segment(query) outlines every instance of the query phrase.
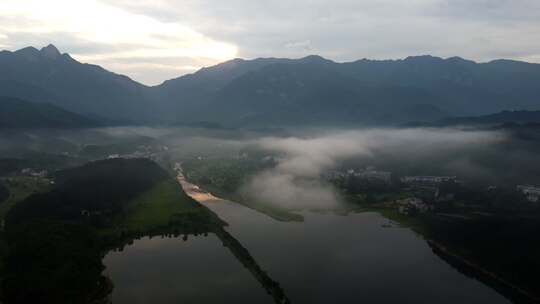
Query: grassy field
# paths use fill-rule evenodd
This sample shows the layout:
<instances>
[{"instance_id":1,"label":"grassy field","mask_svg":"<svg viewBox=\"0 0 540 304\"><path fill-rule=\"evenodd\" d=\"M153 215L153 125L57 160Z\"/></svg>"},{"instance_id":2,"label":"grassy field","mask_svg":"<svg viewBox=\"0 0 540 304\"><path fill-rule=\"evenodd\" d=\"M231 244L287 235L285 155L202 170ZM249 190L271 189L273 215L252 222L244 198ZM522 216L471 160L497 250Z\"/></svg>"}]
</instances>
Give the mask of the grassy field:
<instances>
[{"instance_id":1,"label":"grassy field","mask_svg":"<svg viewBox=\"0 0 540 304\"><path fill-rule=\"evenodd\" d=\"M118 217L110 228L102 229L101 233L106 234L113 233L119 230L131 232L142 232L165 228L180 223L181 225L195 227L215 224L220 225L224 224L215 214L185 194L175 180L168 179L155 185L154 187L140 195L131 202L125 216Z\"/></svg>"},{"instance_id":2,"label":"grassy field","mask_svg":"<svg viewBox=\"0 0 540 304\"><path fill-rule=\"evenodd\" d=\"M174 180L167 180L159 183L150 190L144 193L133 201L130 205L131 207L128 211L128 215L123 221L122 225L129 229L137 229L141 230L148 227L161 226L168 225L172 215L176 214L197 213L206 212L203 208L198 207L198 203L194 201L183 192Z\"/></svg>"},{"instance_id":3,"label":"grassy field","mask_svg":"<svg viewBox=\"0 0 540 304\"><path fill-rule=\"evenodd\" d=\"M31 177L14 177L10 178L4 182L10 193L9 197L4 201L0 203L0 219L3 219L7 213L16 203L21 201L30 195L34 193L47 191L51 187L50 182L46 180L41 178Z\"/></svg>"},{"instance_id":4,"label":"grassy field","mask_svg":"<svg viewBox=\"0 0 540 304\"><path fill-rule=\"evenodd\" d=\"M0 220L2 221L9 210L19 202L34 193L46 191L50 188L49 182L40 178L30 177L15 177L5 181L4 184L9 191L9 197L0 203ZM0 274L4 268L4 262L3 260L7 251L7 244L6 244L2 234L0 234Z\"/></svg>"}]
</instances>

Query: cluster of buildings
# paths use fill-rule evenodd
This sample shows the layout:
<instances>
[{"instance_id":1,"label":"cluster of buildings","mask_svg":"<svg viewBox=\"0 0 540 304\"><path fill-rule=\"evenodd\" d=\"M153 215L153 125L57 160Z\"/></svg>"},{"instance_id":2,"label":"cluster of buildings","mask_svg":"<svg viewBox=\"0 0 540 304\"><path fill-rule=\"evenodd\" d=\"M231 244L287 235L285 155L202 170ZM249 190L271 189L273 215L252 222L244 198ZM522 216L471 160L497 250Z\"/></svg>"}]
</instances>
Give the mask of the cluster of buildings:
<instances>
[{"instance_id":1,"label":"cluster of buildings","mask_svg":"<svg viewBox=\"0 0 540 304\"><path fill-rule=\"evenodd\" d=\"M457 176L405 176L399 179L403 184L421 194L426 197L429 197L439 202L450 201L454 199L454 195L446 186L443 192L440 184L449 183L460 184L461 182L457 180Z\"/></svg>"},{"instance_id":2,"label":"cluster of buildings","mask_svg":"<svg viewBox=\"0 0 540 304\"><path fill-rule=\"evenodd\" d=\"M517 185L517 190L524 194L529 202L540 202L540 187L531 185Z\"/></svg>"},{"instance_id":3,"label":"cluster of buildings","mask_svg":"<svg viewBox=\"0 0 540 304\"><path fill-rule=\"evenodd\" d=\"M413 214L426 212L433 209L434 204L447 203L454 201L456 194L464 183L455 176L405 176L398 178L405 190L413 193L414 197L396 201L394 203L399 206L399 212L403 214ZM355 177L354 182L369 184L373 182L380 185L382 183L390 185L393 181L391 172L377 170L373 167L366 167L368 168L358 170L350 169L343 171L330 171L323 174L324 178L331 181L348 180ZM540 203L540 186L528 185L517 185L516 190L523 194L529 202ZM489 187L488 189L495 189L495 187Z\"/></svg>"},{"instance_id":4,"label":"cluster of buildings","mask_svg":"<svg viewBox=\"0 0 540 304\"><path fill-rule=\"evenodd\" d=\"M48 175L48 171L46 170L38 170L31 168L25 168L21 170L21 175L26 176L36 177L40 178L44 178Z\"/></svg>"},{"instance_id":5,"label":"cluster of buildings","mask_svg":"<svg viewBox=\"0 0 540 304\"><path fill-rule=\"evenodd\" d=\"M455 176L405 176L400 179L402 183L408 184L417 183L423 183L438 184L444 182L449 182L453 181L453 182L457 181L457 177Z\"/></svg>"},{"instance_id":6,"label":"cluster of buildings","mask_svg":"<svg viewBox=\"0 0 540 304\"><path fill-rule=\"evenodd\" d=\"M170 149L166 146L162 146L155 148L148 146L139 146L136 151L126 154L117 154L119 153L109 154L106 159L127 158L125 159L136 158L147 158L155 161L159 160L162 154L159 152L163 151L167 151Z\"/></svg>"},{"instance_id":7,"label":"cluster of buildings","mask_svg":"<svg viewBox=\"0 0 540 304\"><path fill-rule=\"evenodd\" d=\"M407 198L395 201L395 202L398 206L398 210L401 214L410 215L411 215L419 213L424 213L430 211L434 209L433 205L425 203L422 199L414 197L409 197L411 198Z\"/></svg>"},{"instance_id":8,"label":"cluster of buildings","mask_svg":"<svg viewBox=\"0 0 540 304\"><path fill-rule=\"evenodd\" d=\"M379 181L385 183L390 184L391 182L392 173L387 171L379 171L374 169L376 168L372 167L368 167L368 168L359 171L349 170L351 175L353 176L362 179L370 181Z\"/></svg>"},{"instance_id":9,"label":"cluster of buildings","mask_svg":"<svg viewBox=\"0 0 540 304\"><path fill-rule=\"evenodd\" d=\"M358 170L350 169L346 171L330 171L324 174L324 178L331 180L341 179L353 177L370 182L381 182L387 184L391 184L392 173L387 171L381 171L377 170L373 167L366 167L368 168Z\"/></svg>"}]
</instances>

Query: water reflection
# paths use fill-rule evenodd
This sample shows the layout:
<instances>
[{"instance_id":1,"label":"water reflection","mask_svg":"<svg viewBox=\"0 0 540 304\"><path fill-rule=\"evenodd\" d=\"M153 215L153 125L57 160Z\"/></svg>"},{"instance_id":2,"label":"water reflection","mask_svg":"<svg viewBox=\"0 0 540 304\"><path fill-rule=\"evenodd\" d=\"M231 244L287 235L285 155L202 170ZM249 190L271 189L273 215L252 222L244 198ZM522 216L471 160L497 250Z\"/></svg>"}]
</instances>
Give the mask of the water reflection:
<instances>
[{"instance_id":1,"label":"water reflection","mask_svg":"<svg viewBox=\"0 0 540 304\"><path fill-rule=\"evenodd\" d=\"M231 252L251 273L264 288L267 293L271 295L275 303L289 303L288 299L281 288L278 282L272 280L266 272L262 270L246 248L241 245L240 242L233 237L228 232L221 228L216 234L222 242L224 246L228 248Z\"/></svg>"},{"instance_id":2,"label":"water reflection","mask_svg":"<svg viewBox=\"0 0 540 304\"><path fill-rule=\"evenodd\" d=\"M185 235L182 242L180 238L143 238L121 251L110 252L103 261L108 266L107 273L115 283L112 299L114 303L169 303L175 301L186 303L289 303L279 284L270 278L261 268L245 248L226 231L222 230L205 236Z\"/></svg>"},{"instance_id":3,"label":"water reflection","mask_svg":"<svg viewBox=\"0 0 540 304\"><path fill-rule=\"evenodd\" d=\"M243 248L249 248L249 258L245 258L237 246L223 247L222 237L212 232L206 237L190 235L187 242L182 242L180 238L142 239L125 248L123 253L111 253L104 259L108 273L114 282L113 303L144 303L139 298L158 304L179 301L186 303L271 303L278 302L259 287L266 279L253 280L260 274L259 267L242 262L254 259L268 271L273 280L279 281L291 303L355 303L360 301L368 303L509 303L506 299L479 282L459 273L434 254L428 245L407 229L399 228L382 228L385 219L373 213L338 216L331 214L305 214L306 223L280 223L264 216L250 217L252 210L227 203L213 205L221 210L231 224L226 228L236 241L230 241L232 246L241 239Z\"/></svg>"},{"instance_id":4,"label":"water reflection","mask_svg":"<svg viewBox=\"0 0 540 304\"><path fill-rule=\"evenodd\" d=\"M506 299L481 283L462 274L435 255L429 245L410 230L402 228L382 228L388 221L375 213L352 214L348 216L340 216L333 214L304 213L305 223L279 222L248 208L210 196L202 195L200 202L230 224L225 229L246 247L254 257L271 272L273 278L280 281L292 303L357 302L361 300L368 303L388 303L405 302L428 303L509 303ZM190 186L186 181L181 180L188 195L194 194L189 189L196 189L197 195L205 191Z\"/></svg>"}]
</instances>

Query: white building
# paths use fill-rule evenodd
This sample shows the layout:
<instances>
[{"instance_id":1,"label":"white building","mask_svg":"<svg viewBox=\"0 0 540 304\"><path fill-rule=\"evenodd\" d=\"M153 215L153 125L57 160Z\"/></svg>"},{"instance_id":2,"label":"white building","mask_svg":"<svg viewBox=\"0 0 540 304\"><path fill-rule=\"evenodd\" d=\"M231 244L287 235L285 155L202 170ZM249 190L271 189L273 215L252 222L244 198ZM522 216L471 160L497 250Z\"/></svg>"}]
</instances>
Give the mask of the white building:
<instances>
[{"instance_id":1,"label":"white building","mask_svg":"<svg viewBox=\"0 0 540 304\"><path fill-rule=\"evenodd\" d=\"M416 211L422 213L424 213L433 209L433 207L432 206L425 203L421 199L414 197L410 197L412 198L406 198L401 200L397 200L396 202L399 206L399 212L405 214L409 214L412 212Z\"/></svg>"},{"instance_id":2,"label":"white building","mask_svg":"<svg viewBox=\"0 0 540 304\"><path fill-rule=\"evenodd\" d=\"M540 200L540 187L535 186L531 185L517 185L517 190L521 192L526 196L528 201L533 202L539 202Z\"/></svg>"},{"instance_id":3,"label":"white building","mask_svg":"<svg viewBox=\"0 0 540 304\"><path fill-rule=\"evenodd\" d=\"M439 183L451 181L454 181L458 178L455 176L406 176L401 178L402 183Z\"/></svg>"},{"instance_id":4,"label":"white building","mask_svg":"<svg viewBox=\"0 0 540 304\"><path fill-rule=\"evenodd\" d=\"M354 173L353 172L353 176L361 178L368 180L377 180L382 181L386 183L390 183L391 181L391 172L383 171L379 171L371 169L370 170L366 170Z\"/></svg>"},{"instance_id":5,"label":"white building","mask_svg":"<svg viewBox=\"0 0 540 304\"><path fill-rule=\"evenodd\" d=\"M45 177L48 175L48 171L46 170L38 170L40 171L30 168L25 168L21 170L21 174L24 175L34 177L44 178Z\"/></svg>"}]
</instances>

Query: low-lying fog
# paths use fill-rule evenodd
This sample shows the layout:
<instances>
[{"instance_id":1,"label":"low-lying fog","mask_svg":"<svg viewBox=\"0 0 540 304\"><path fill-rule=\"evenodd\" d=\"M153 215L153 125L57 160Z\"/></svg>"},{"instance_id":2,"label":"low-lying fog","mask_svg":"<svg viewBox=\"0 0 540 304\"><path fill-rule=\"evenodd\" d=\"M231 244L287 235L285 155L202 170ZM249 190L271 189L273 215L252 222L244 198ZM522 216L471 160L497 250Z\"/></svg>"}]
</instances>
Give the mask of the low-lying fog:
<instances>
[{"instance_id":1,"label":"low-lying fog","mask_svg":"<svg viewBox=\"0 0 540 304\"><path fill-rule=\"evenodd\" d=\"M477 177L487 173L484 169L470 161L470 156L460 157L459 153L469 150L478 150L501 142L506 139L505 135L497 132L474 131L419 129L371 129L367 130L341 131L322 135L313 135L306 137L264 137L250 142L262 150L279 154L276 167L256 175L243 189L265 202L288 208L328 208L338 204L339 198L331 186L321 182L318 178L324 172L339 166L343 167L346 162L355 162L354 166L374 166L391 172L402 166L411 166L426 167L426 163L442 157L448 160L426 169L423 173L436 175L452 173ZM454 154L457 159L451 160ZM391 164L397 161L402 164Z\"/></svg>"},{"instance_id":2,"label":"low-lying fog","mask_svg":"<svg viewBox=\"0 0 540 304\"><path fill-rule=\"evenodd\" d=\"M23 144L31 142L32 136L37 136L40 142L45 142L47 137L65 141L79 147L89 144L112 143L120 144L134 138L151 138L166 146L173 157L181 160L195 157L206 158L238 157L242 153L256 151L261 157L272 156L276 163L274 167L261 172L248 181L242 188L263 201L290 208L317 208L337 204L339 199L333 189L318 178L325 171L338 168L342 170L370 166L399 175L455 175L464 180L486 184L523 183L540 183L537 142L530 143L513 137L510 133L499 131L448 129L418 129L314 130L272 133L268 132L183 128L107 128L80 131L40 133L25 132ZM0 153L7 151L6 147L21 143L20 138L3 137Z\"/></svg>"},{"instance_id":3,"label":"low-lying fog","mask_svg":"<svg viewBox=\"0 0 540 304\"><path fill-rule=\"evenodd\" d=\"M538 143L532 142L525 142L504 131L449 129L432 129L412 128L410 129L381 129L304 131L287 134L273 135L246 132L240 135L235 132L215 134L208 132L203 135L192 132L187 136L174 132L168 136L171 146L175 147L175 151L193 151L205 157L216 157L221 153L230 157L237 157L240 151L257 151L258 156L272 155L276 163L275 167L264 171L252 178L242 187L243 191L265 202L288 208L327 208L338 204L339 197L331 186L321 181L318 177L327 170L357 168L372 166L379 170L389 171L397 175L454 175L463 180L484 185L496 184L501 185L516 183L538 183L540 168L537 161Z\"/></svg>"}]
</instances>

